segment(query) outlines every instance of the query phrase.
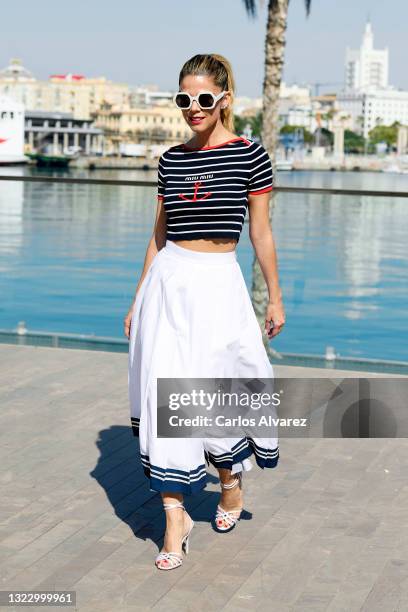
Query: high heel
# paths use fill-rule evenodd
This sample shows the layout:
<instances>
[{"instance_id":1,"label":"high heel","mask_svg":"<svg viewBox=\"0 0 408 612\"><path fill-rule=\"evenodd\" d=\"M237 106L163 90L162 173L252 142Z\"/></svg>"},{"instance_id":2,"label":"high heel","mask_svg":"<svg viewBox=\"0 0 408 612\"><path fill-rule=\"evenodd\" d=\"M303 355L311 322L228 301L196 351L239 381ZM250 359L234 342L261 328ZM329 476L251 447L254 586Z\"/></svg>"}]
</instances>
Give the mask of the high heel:
<instances>
[{"instance_id":1,"label":"high heel","mask_svg":"<svg viewBox=\"0 0 408 612\"><path fill-rule=\"evenodd\" d=\"M241 514L244 506L240 506L238 509L226 511L218 504L215 519L215 531L224 533L229 532L234 529L237 523L240 519ZM242 472L238 472L235 476L234 482L228 484L220 483L223 489L231 489L238 485L242 490ZM216 523L220 522L227 523L227 527L222 527ZM235 515L238 513L238 516Z\"/></svg>"},{"instance_id":2,"label":"high heel","mask_svg":"<svg viewBox=\"0 0 408 612\"><path fill-rule=\"evenodd\" d=\"M165 570L169 570L174 569L182 565L183 561L182 554L177 552L173 552L161 551L156 557L155 564L158 569ZM188 531L183 537L181 543L182 553L188 554L189 550L189 537L194 526L194 522L190 516L191 523L190 527ZM177 502L173 504L165 503L163 505L165 510L175 508L182 508L186 513L186 511L182 502ZM160 562L163 561L167 561L167 566L161 565Z\"/></svg>"}]
</instances>

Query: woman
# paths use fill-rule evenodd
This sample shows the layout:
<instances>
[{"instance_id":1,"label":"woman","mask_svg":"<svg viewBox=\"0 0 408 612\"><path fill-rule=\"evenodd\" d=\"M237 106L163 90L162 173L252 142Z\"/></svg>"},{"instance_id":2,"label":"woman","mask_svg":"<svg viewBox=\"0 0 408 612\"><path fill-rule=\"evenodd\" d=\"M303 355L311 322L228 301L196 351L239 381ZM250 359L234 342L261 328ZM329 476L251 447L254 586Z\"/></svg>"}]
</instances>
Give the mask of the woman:
<instances>
[{"instance_id":1,"label":"woman","mask_svg":"<svg viewBox=\"0 0 408 612\"><path fill-rule=\"evenodd\" d=\"M269 297L265 318L265 327L270 339L281 331L285 318L278 278L275 248L269 220L269 198L272 187L272 169L269 156L261 145L233 133L233 110L234 80L230 64L222 55L195 55L184 64L179 76L179 92L173 98L194 135L188 143L172 146L160 157L158 171L158 202L155 222L134 300L125 319L125 334L129 339L129 392L133 433L139 437L141 458L145 475L149 478L151 490L160 492L166 512L166 529L163 548L154 562L160 570L174 569L182 564L182 552L188 553L188 539L194 523L183 507L183 495L196 493L206 486L205 459L218 469L222 491L215 518L215 529L220 532L230 531L236 525L242 510L242 472L252 467L249 457L253 454L259 467L276 467L279 457L278 438L196 439L156 438L157 378L233 378L248 377L273 378L273 370L262 341L262 336L235 252L248 206L250 218L249 234L268 287Z\"/></svg>"}]
</instances>

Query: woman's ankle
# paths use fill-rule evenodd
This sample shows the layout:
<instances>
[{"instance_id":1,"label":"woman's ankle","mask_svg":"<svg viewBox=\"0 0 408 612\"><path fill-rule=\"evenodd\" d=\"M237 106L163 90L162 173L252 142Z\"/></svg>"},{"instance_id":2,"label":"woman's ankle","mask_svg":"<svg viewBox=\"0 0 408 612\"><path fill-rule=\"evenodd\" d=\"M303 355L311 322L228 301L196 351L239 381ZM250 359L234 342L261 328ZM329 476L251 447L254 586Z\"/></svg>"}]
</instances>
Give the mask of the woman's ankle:
<instances>
[{"instance_id":1,"label":"woman's ankle","mask_svg":"<svg viewBox=\"0 0 408 612\"><path fill-rule=\"evenodd\" d=\"M220 482L223 484L229 484L233 483L236 477L236 474L232 474L230 469L220 468L218 470Z\"/></svg>"},{"instance_id":2,"label":"woman's ankle","mask_svg":"<svg viewBox=\"0 0 408 612\"><path fill-rule=\"evenodd\" d=\"M161 495L163 504L168 504L172 505L182 503L180 504L184 504L183 495L179 493L166 492L162 492ZM171 510L169 511L173 511L175 510Z\"/></svg>"}]
</instances>

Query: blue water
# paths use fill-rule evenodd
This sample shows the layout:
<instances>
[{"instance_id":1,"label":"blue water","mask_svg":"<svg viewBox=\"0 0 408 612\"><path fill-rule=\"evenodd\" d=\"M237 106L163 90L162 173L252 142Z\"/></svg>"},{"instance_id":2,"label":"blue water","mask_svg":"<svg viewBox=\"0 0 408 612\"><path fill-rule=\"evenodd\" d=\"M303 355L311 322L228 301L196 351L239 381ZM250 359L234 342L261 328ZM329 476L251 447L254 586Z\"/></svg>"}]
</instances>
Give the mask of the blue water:
<instances>
[{"instance_id":1,"label":"blue water","mask_svg":"<svg viewBox=\"0 0 408 612\"><path fill-rule=\"evenodd\" d=\"M146 246L151 233L156 207L155 189L151 187L72 185L23 182L0 182L0 328L12 329L22 320L30 330L92 334L123 338L123 319L129 307L142 269ZM289 194L276 194L276 203L273 214L273 230L278 255L280 279L287 319L284 331L272 341L272 346L280 352L323 354L327 345L332 345L341 356L401 360L408 360L407 335L408 271L408 199L399 198ZM353 188L408 191L408 177L403 175L330 172L280 172L275 182L280 185ZM250 290L253 250L246 223L236 252ZM141 178L154 180L155 172L127 171L74 172L70 175L130 179ZM19 168L2 168L1 174L29 174L32 170Z\"/></svg>"}]
</instances>

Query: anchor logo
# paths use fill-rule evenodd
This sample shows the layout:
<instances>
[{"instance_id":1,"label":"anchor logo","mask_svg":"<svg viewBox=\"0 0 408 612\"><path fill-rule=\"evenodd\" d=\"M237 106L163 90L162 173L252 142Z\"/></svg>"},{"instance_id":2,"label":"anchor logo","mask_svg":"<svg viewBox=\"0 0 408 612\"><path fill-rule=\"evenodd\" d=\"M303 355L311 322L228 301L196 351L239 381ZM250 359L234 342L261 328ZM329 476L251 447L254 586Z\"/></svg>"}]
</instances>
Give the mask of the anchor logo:
<instances>
[{"instance_id":1,"label":"anchor logo","mask_svg":"<svg viewBox=\"0 0 408 612\"><path fill-rule=\"evenodd\" d=\"M180 198L186 201L193 202L197 202L205 199L209 197L212 193L213 192L208 192L203 195L202 197L198 197L198 191L203 182L197 180L194 184L194 195L192 199L187 197L183 194L179 194Z\"/></svg>"}]
</instances>

